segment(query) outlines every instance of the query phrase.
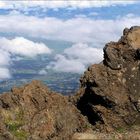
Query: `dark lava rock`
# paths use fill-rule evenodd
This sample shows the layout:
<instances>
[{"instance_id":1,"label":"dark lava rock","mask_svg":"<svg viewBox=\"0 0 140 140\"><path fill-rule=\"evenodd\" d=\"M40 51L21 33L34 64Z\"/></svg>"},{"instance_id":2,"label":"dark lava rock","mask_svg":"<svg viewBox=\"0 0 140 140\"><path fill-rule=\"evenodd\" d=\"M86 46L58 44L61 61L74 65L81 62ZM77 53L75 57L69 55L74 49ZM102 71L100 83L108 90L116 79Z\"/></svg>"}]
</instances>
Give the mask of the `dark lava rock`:
<instances>
[{"instance_id":1,"label":"dark lava rock","mask_svg":"<svg viewBox=\"0 0 140 140\"><path fill-rule=\"evenodd\" d=\"M71 136L76 132L82 132L86 130L88 124L85 119L79 112L74 105L68 101L67 97L65 97L57 93L55 93L51 91L45 86L38 81L33 81L33 82L22 87L18 88L13 88L11 92L0 95L0 140L22 140L26 139L35 140L47 140L52 139L50 140L57 139L55 140L71 139Z\"/></svg>"},{"instance_id":2,"label":"dark lava rock","mask_svg":"<svg viewBox=\"0 0 140 140\"><path fill-rule=\"evenodd\" d=\"M119 128L125 126L130 126L134 124L140 124L140 27L133 27L129 29L125 29L121 38L118 42L111 42L105 45L104 50L104 58L103 63L92 65L88 69L84 74L81 79L81 87L80 91L83 91L76 95L77 101L77 106L83 115L87 116L90 123L101 131L111 131Z\"/></svg>"}]
</instances>

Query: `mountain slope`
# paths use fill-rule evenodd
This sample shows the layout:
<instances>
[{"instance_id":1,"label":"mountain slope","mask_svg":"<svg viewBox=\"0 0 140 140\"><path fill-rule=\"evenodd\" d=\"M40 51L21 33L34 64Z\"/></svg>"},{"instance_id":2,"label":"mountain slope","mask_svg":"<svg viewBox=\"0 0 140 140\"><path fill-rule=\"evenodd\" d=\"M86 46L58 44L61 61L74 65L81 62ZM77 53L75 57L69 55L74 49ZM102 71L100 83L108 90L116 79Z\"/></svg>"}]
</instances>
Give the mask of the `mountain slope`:
<instances>
[{"instance_id":1,"label":"mountain slope","mask_svg":"<svg viewBox=\"0 0 140 140\"><path fill-rule=\"evenodd\" d=\"M57 93L55 93L51 91L45 86L38 81L33 81L33 82L22 87L18 88L13 88L11 92L0 95L0 135L1 135L0 139L10 140L11 139L31 139L35 140L44 139L70 139L71 135L72 135L77 131L81 132L86 129L86 128L88 124L85 119L78 111L74 105L68 101L67 97L65 97Z\"/></svg>"},{"instance_id":2,"label":"mountain slope","mask_svg":"<svg viewBox=\"0 0 140 140\"><path fill-rule=\"evenodd\" d=\"M84 92L79 94L77 103L77 107L81 110L82 114L87 116L90 123L94 126L102 131L111 131L123 127L130 126L134 124L140 124L140 27L133 27L129 29L125 29L121 38L118 42L111 42L105 45L104 50L104 58L103 63L97 64L90 66L81 79L81 87Z\"/></svg>"}]
</instances>

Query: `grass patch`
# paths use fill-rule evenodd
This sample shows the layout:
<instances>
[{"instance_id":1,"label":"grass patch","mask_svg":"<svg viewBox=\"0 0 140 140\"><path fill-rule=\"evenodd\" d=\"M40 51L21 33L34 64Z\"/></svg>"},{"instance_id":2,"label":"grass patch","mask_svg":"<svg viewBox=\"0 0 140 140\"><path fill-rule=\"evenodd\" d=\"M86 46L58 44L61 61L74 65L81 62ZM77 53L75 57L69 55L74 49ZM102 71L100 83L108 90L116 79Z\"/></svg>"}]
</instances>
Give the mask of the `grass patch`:
<instances>
[{"instance_id":1,"label":"grass patch","mask_svg":"<svg viewBox=\"0 0 140 140\"><path fill-rule=\"evenodd\" d=\"M11 131L15 131L19 129L19 128L23 125L19 123L21 122L11 120L6 122L5 123L7 128Z\"/></svg>"},{"instance_id":2,"label":"grass patch","mask_svg":"<svg viewBox=\"0 0 140 140\"><path fill-rule=\"evenodd\" d=\"M14 136L19 139L22 140L26 140L28 137L28 133L23 130L15 130L17 131L13 131Z\"/></svg>"},{"instance_id":3,"label":"grass patch","mask_svg":"<svg viewBox=\"0 0 140 140\"><path fill-rule=\"evenodd\" d=\"M120 127L116 129L118 131L116 132L122 133L126 132L126 128L122 127Z\"/></svg>"},{"instance_id":4,"label":"grass patch","mask_svg":"<svg viewBox=\"0 0 140 140\"><path fill-rule=\"evenodd\" d=\"M7 110L3 112L4 121L7 128L12 135L13 133L13 137L14 136L18 139L22 140L26 140L28 136L28 133L24 130L22 130L22 126L25 124L24 117L24 113L22 109L18 108L17 108L13 111Z\"/></svg>"}]
</instances>

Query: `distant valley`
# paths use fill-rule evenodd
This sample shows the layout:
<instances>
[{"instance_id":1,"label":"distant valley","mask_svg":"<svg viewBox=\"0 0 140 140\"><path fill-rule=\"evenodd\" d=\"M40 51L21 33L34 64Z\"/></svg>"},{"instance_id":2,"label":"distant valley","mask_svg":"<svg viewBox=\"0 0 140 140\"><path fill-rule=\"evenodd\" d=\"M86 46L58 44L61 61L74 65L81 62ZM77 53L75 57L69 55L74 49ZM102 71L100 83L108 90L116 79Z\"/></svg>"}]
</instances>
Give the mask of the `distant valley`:
<instances>
[{"instance_id":1,"label":"distant valley","mask_svg":"<svg viewBox=\"0 0 140 140\"><path fill-rule=\"evenodd\" d=\"M18 60L18 57L14 58L13 57L13 62L11 65L11 69L10 69L12 76L10 79L8 79L0 81L0 93L10 91L12 87L16 86L20 86L26 83L28 83L35 79L38 80L40 80L45 84L51 89L57 92L63 93L65 95L69 94L73 94L78 88L79 86L79 82L80 74L72 73L58 72L51 70L46 70L46 73L40 74L39 71L49 64L49 62L53 60L55 54L57 53L61 53L65 48L70 47L72 43L68 42L54 41L47 41L49 40L43 42L53 50L53 54L49 55L41 55L34 58L23 58Z\"/></svg>"}]
</instances>

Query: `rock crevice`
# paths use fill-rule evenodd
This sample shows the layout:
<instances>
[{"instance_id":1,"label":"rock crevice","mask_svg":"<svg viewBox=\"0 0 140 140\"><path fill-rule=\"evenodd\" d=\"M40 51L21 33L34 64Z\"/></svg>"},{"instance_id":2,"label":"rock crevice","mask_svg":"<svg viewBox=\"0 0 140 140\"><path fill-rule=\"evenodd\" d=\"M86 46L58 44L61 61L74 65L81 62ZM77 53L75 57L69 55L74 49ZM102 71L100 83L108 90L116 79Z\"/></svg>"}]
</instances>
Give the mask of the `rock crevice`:
<instances>
[{"instance_id":1,"label":"rock crevice","mask_svg":"<svg viewBox=\"0 0 140 140\"><path fill-rule=\"evenodd\" d=\"M98 116L98 120L93 123L101 128L100 129L101 131L108 130L113 130L123 126L131 125L139 121L140 115L139 110L140 110L139 106L140 96L140 27L133 27L129 29L125 29L121 38L118 42L111 42L105 45L104 50L104 58L103 63L91 65L88 69L84 74L81 79L81 88L85 89L83 93L78 97L77 103L77 107L83 112L83 108L88 108L90 105L90 112L92 112ZM98 122L102 122L100 126L98 124ZM87 112L86 116L89 117L89 115Z\"/></svg>"}]
</instances>

